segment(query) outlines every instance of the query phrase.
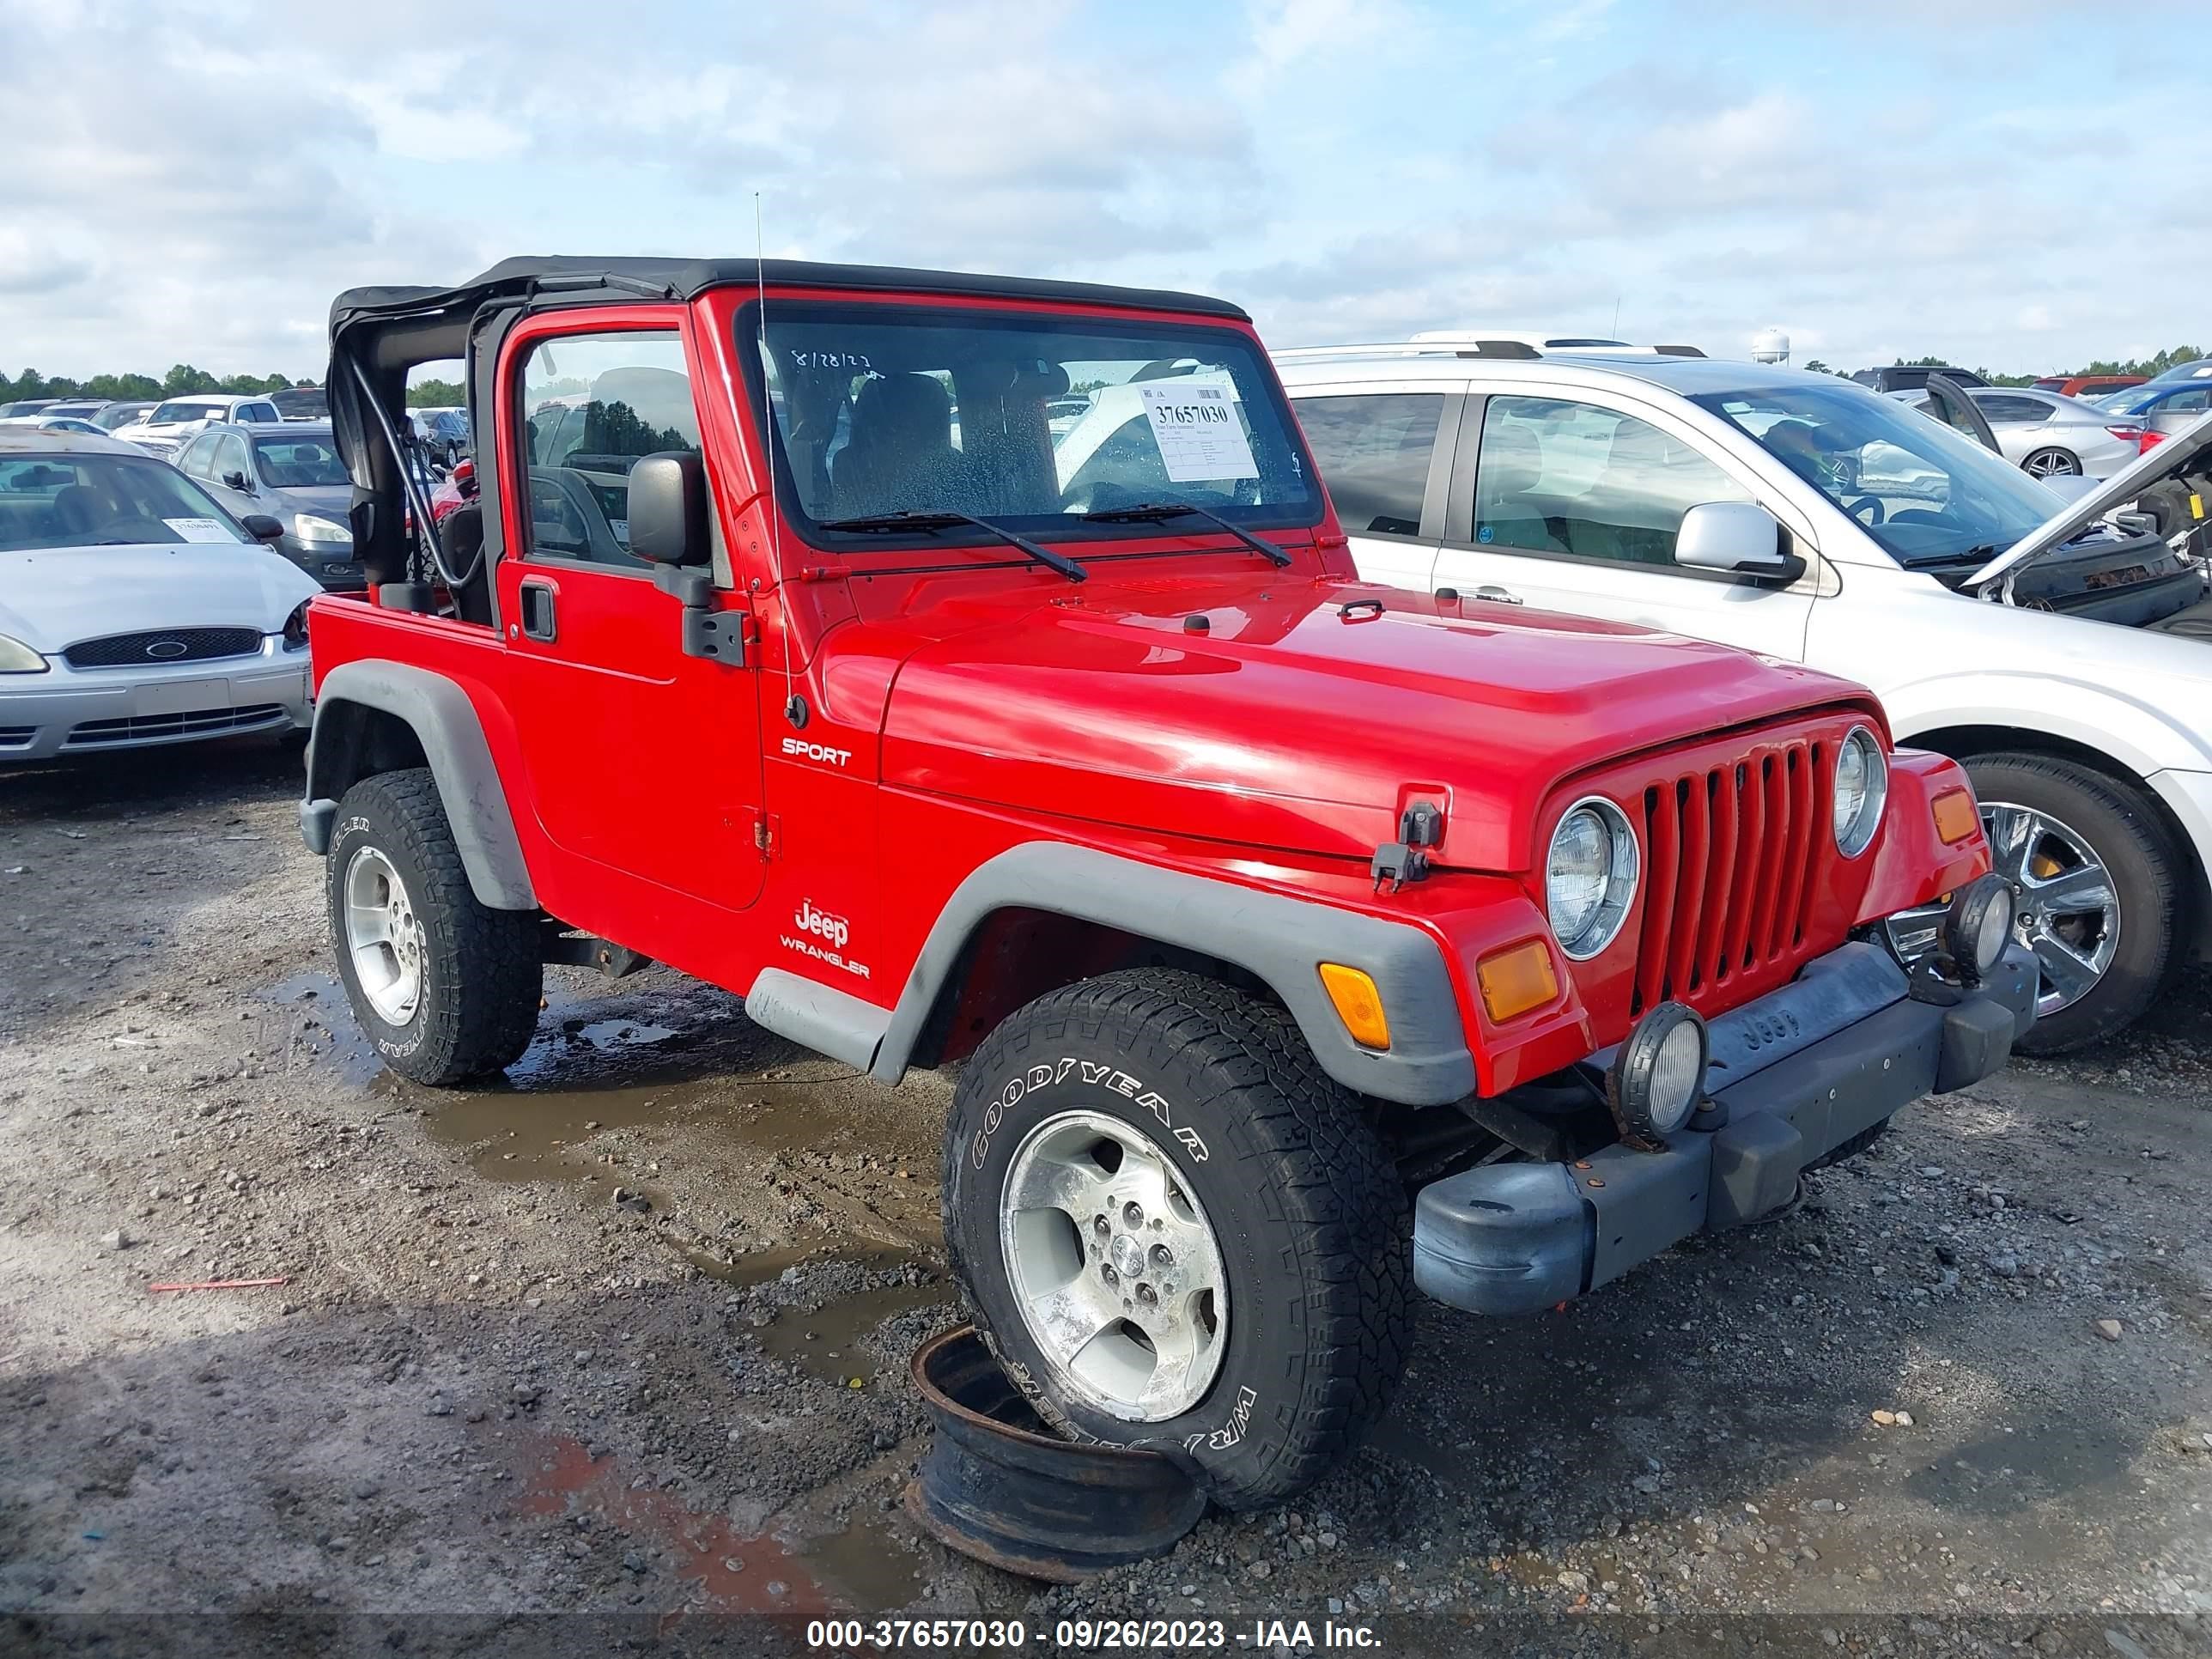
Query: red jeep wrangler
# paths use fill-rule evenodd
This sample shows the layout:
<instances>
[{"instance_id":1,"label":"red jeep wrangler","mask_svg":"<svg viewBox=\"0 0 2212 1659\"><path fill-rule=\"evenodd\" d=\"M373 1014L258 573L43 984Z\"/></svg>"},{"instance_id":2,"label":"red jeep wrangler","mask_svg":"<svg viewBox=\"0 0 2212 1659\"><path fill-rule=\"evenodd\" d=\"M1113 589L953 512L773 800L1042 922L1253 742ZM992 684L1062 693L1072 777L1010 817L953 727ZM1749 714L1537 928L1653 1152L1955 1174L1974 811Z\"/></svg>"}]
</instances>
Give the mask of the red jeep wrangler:
<instances>
[{"instance_id":1,"label":"red jeep wrangler","mask_svg":"<svg viewBox=\"0 0 2212 1659\"><path fill-rule=\"evenodd\" d=\"M544 962L661 963L743 993L757 1023L896 1085L910 1066L961 1066L942 1170L946 1245L979 1323L1043 1416L1069 1433L1169 1449L1231 1506L1276 1500L1313 1481L1379 1412L1407 1352L1410 1289L1486 1315L1542 1309L1610 1281L1696 1230L1739 1224L1788 1201L1803 1169L1856 1151L1909 1101L1989 1076L2033 1017L2034 979L1956 765L1889 745L1883 712L1862 688L1725 647L1358 580L1321 480L1248 319L1218 300L1060 283L781 262L514 259L459 288L353 290L333 307L331 394L371 598L318 598L310 621L319 698L301 829L325 857L338 965L361 1024L396 1072L443 1085L511 1063L533 1036ZM463 357L480 447L481 500L439 522L400 411L410 367ZM1953 893L1945 950L1908 975L1881 945L1882 917Z\"/></svg>"}]
</instances>

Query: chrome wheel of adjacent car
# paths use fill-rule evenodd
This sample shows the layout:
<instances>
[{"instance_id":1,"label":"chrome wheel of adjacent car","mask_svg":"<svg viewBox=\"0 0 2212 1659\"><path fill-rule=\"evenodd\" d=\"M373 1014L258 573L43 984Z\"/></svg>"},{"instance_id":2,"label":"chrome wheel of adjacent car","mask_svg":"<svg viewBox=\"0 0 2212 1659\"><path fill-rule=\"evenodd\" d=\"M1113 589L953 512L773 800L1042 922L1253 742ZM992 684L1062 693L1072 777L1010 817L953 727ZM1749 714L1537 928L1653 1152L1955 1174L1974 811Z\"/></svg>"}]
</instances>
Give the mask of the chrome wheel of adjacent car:
<instances>
[{"instance_id":1,"label":"chrome wheel of adjacent car","mask_svg":"<svg viewBox=\"0 0 2212 1659\"><path fill-rule=\"evenodd\" d=\"M346 867L343 883L343 939L362 990L378 1016L392 1026L404 1026L412 1018L421 997L425 948L424 930L404 884L390 859L374 846L358 848Z\"/></svg>"},{"instance_id":2,"label":"chrome wheel of adjacent car","mask_svg":"<svg viewBox=\"0 0 2212 1659\"><path fill-rule=\"evenodd\" d=\"M1184 1414L1206 1397L1225 1352L1230 1308L1226 1271L1215 1233L1165 1154L1141 1131L1103 1113L1060 1112L1036 1123L1017 1148L1003 1188L999 1237L1014 1297L1030 1334L1053 1373L1051 1385L1125 1421L1155 1422Z\"/></svg>"},{"instance_id":3,"label":"chrome wheel of adjacent car","mask_svg":"<svg viewBox=\"0 0 2212 1659\"><path fill-rule=\"evenodd\" d=\"M2077 457L2063 450L2049 449L2033 453L2022 463L2022 470L2037 477L2079 475L2082 469Z\"/></svg>"},{"instance_id":4,"label":"chrome wheel of adjacent car","mask_svg":"<svg viewBox=\"0 0 2212 1659\"><path fill-rule=\"evenodd\" d=\"M2048 812L2003 801L1984 801L1981 806L1983 825L1990 846L1993 869L2011 884L2015 895L2014 936L2034 952L2039 966L2038 1017L2044 1019L2078 1001L2096 987L2111 967L2120 940L2122 915L2117 883L2092 845L2067 823ZM1934 948L1947 907L1940 904L1902 913L1887 924L1893 947L1909 961Z\"/></svg>"}]
</instances>

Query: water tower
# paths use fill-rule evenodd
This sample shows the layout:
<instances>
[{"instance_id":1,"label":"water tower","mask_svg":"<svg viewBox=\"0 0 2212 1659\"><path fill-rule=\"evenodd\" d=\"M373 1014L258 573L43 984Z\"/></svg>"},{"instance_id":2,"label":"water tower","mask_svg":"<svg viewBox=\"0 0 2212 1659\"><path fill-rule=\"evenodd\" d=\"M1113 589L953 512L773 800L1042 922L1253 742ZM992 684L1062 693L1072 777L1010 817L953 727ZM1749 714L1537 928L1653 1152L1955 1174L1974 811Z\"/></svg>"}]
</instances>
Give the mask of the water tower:
<instances>
[{"instance_id":1,"label":"water tower","mask_svg":"<svg viewBox=\"0 0 2212 1659\"><path fill-rule=\"evenodd\" d=\"M1755 335L1752 343L1752 356L1754 361L1763 363L1786 363L1790 356L1790 347L1788 334L1780 328L1770 327Z\"/></svg>"}]
</instances>

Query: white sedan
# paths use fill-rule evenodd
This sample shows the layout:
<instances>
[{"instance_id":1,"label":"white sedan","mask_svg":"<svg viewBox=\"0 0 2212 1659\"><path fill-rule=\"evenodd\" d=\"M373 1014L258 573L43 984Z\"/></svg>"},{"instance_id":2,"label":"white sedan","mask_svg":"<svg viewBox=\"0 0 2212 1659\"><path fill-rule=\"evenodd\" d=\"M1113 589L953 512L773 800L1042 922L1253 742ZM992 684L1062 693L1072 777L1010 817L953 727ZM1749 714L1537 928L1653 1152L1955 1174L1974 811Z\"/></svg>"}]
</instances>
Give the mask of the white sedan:
<instances>
[{"instance_id":1,"label":"white sedan","mask_svg":"<svg viewBox=\"0 0 2212 1659\"><path fill-rule=\"evenodd\" d=\"M106 437L0 427L0 764L248 732L305 731L311 717L305 606L320 589L311 577L255 538L283 533L276 521L240 523L167 462Z\"/></svg>"}]
</instances>

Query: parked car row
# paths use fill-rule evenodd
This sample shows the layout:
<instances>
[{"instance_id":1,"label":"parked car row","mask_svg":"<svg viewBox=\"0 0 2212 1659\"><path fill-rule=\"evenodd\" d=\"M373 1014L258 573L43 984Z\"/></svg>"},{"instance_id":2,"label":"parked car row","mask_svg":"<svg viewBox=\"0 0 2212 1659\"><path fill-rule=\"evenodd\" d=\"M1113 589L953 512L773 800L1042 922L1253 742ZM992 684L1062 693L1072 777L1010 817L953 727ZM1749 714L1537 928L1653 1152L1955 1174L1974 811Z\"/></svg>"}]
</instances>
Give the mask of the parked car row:
<instances>
[{"instance_id":1,"label":"parked car row","mask_svg":"<svg viewBox=\"0 0 2212 1659\"><path fill-rule=\"evenodd\" d=\"M2015 568L1997 568L2060 510L2037 478L2087 489L2138 466L2154 427L2057 391L1990 387L1924 368L1864 372L1858 383L1591 337L1447 331L1393 343L1281 352L1275 359L1366 575L1477 605L1528 605L1713 639L1866 680L1887 701L1898 731L1964 760L2011 831L2027 892L2051 890L2018 923L2041 964L2039 1043L2068 1048L2130 1022L2202 942L2212 908L2212 742L2189 714L2212 628L2203 567L2186 556L2202 514L2195 491L2145 477L2120 504L2141 509L2135 520L2081 517ZM367 580L347 517L352 488L328 424L282 421L270 398L213 397L165 401L118 434L171 457L199 492L325 589L358 589ZM1094 506L1100 481L1121 480L1147 427L1150 379L1060 392L1047 401L1048 435L1070 498ZM622 469L593 459L572 503L568 461L532 453L532 511L539 519L606 516L610 561L628 550ZM412 410L411 434L452 476L428 500L434 524L476 498L465 410ZM2181 407L2163 416L2170 430L2212 402L2212 366L2196 365L2116 394ZM583 453L604 443L600 399L564 392L551 447ZM1919 415L1966 399L2008 468ZM829 476L858 475L848 456L868 444L846 409L820 458ZM617 377L628 395L659 371L633 368ZM962 442L957 398L948 404L948 441ZM1925 943L1932 921L1899 924ZM2195 448L2167 472L2190 473Z\"/></svg>"}]
</instances>

